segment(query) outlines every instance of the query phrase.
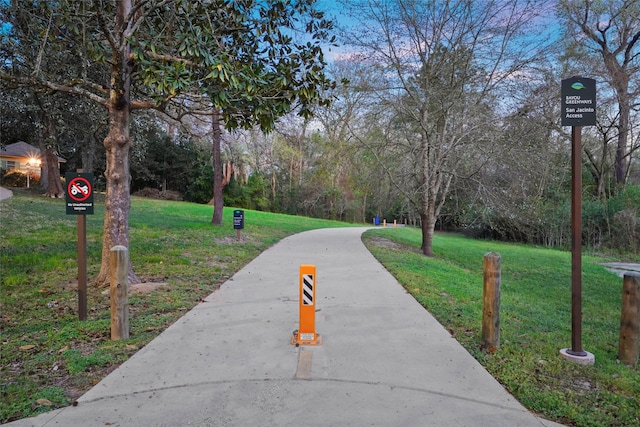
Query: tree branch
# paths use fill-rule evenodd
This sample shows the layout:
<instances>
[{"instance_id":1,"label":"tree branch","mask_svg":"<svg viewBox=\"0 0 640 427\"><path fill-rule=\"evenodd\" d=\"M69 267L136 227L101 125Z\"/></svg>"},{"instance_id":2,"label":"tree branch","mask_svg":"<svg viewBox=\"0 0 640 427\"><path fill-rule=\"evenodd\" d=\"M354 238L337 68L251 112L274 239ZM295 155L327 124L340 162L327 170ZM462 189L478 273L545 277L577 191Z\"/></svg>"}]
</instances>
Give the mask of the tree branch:
<instances>
[{"instance_id":1,"label":"tree branch","mask_svg":"<svg viewBox=\"0 0 640 427\"><path fill-rule=\"evenodd\" d=\"M51 13L49 17L49 21L43 38L42 44L39 50L33 72L32 71L32 76L37 77L40 72L40 67L44 50L46 45L52 23L53 13Z\"/></svg>"},{"instance_id":2,"label":"tree branch","mask_svg":"<svg viewBox=\"0 0 640 427\"><path fill-rule=\"evenodd\" d=\"M115 38L113 34L109 30L104 16L102 12L104 8L104 4L101 0L96 11L96 15L99 25L103 32L109 44L114 52L118 51L117 43Z\"/></svg>"},{"instance_id":3,"label":"tree branch","mask_svg":"<svg viewBox=\"0 0 640 427\"><path fill-rule=\"evenodd\" d=\"M149 51L144 50L144 54L154 59L170 62L177 62L192 66L198 66L199 64L193 61L183 58L171 55L167 55L159 54ZM134 53L129 53L129 59L133 59Z\"/></svg>"},{"instance_id":4,"label":"tree branch","mask_svg":"<svg viewBox=\"0 0 640 427\"><path fill-rule=\"evenodd\" d=\"M65 84L61 84L33 77L18 77L10 75L0 71L0 79L18 86L32 86L50 89L57 92L61 92L84 96L97 103L106 107L108 104L108 99L100 97L100 96L88 90L78 86L80 79L73 80L69 83Z\"/></svg>"},{"instance_id":5,"label":"tree branch","mask_svg":"<svg viewBox=\"0 0 640 427\"><path fill-rule=\"evenodd\" d=\"M144 10L144 8L151 0L140 0L133 5L132 9L126 18L127 22L131 22L130 29L126 32L125 37L128 38L137 32L138 29L149 15L155 10L167 4L171 0L164 0L152 6L148 9Z\"/></svg>"}]
</instances>

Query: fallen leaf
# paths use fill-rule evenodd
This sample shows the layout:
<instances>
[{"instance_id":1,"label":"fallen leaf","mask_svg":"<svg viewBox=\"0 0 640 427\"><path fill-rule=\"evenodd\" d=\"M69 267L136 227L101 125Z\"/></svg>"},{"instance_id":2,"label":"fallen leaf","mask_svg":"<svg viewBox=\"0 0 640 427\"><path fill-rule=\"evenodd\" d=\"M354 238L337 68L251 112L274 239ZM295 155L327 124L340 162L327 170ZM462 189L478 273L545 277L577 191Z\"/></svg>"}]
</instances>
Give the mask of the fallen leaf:
<instances>
[{"instance_id":1,"label":"fallen leaf","mask_svg":"<svg viewBox=\"0 0 640 427\"><path fill-rule=\"evenodd\" d=\"M35 348L35 345L24 345L19 347L20 350L29 350Z\"/></svg>"},{"instance_id":2,"label":"fallen leaf","mask_svg":"<svg viewBox=\"0 0 640 427\"><path fill-rule=\"evenodd\" d=\"M66 346L62 348L58 351L58 353L62 353L68 350L68 348L70 347Z\"/></svg>"},{"instance_id":3,"label":"fallen leaf","mask_svg":"<svg viewBox=\"0 0 640 427\"><path fill-rule=\"evenodd\" d=\"M38 399L36 401L39 405L48 406L52 406L53 404L50 400L42 398Z\"/></svg>"},{"instance_id":4,"label":"fallen leaf","mask_svg":"<svg viewBox=\"0 0 640 427\"><path fill-rule=\"evenodd\" d=\"M127 345L126 348L132 350L137 350L138 348L137 346L133 345L129 344L131 345Z\"/></svg>"}]
</instances>

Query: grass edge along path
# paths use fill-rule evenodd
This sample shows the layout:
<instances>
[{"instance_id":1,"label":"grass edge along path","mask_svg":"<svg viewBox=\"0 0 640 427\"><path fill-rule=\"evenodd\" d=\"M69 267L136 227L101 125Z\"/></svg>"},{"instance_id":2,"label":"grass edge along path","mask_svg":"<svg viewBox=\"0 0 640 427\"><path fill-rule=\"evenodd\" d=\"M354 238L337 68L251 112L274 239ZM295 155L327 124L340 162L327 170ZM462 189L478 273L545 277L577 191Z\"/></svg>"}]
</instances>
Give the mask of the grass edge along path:
<instances>
[{"instance_id":1,"label":"grass edge along path","mask_svg":"<svg viewBox=\"0 0 640 427\"><path fill-rule=\"evenodd\" d=\"M559 349L571 346L571 253L523 245L468 239L461 236L436 234L434 241L435 258L427 258L420 254L420 229L400 228L390 230L374 230L366 232L363 239L369 250L421 305L431 312L442 325L496 378L528 409L548 419L572 426L640 426L640 369L623 366L617 361L622 280L601 266L602 259L583 256L583 347L596 356L595 366L582 366L565 361L559 354ZM499 252L502 260L501 311L501 345L493 354L481 350L483 255L488 252Z\"/></svg>"},{"instance_id":2,"label":"grass edge along path","mask_svg":"<svg viewBox=\"0 0 640 427\"><path fill-rule=\"evenodd\" d=\"M28 417L68 405L144 346L263 251L285 237L295 233L318 228L353 226L347 223L245 210L245 227L239 240L233 227L233 207L225 207L222 226L211 226L212 206L132 197L130 217L130 258L135 272L148 285L149 292L129 294L130 340L110 341L110 299L108 289L88 285L88 320L78 321L77 284L77 217L66 214L64 200L43 198L33 190L14 189L14 197L0 202L0 423ZM100 266L104 196L96 193L95 215L87 215L87 266L89 281L97 276Z\"/></svg>"}]
</instances>

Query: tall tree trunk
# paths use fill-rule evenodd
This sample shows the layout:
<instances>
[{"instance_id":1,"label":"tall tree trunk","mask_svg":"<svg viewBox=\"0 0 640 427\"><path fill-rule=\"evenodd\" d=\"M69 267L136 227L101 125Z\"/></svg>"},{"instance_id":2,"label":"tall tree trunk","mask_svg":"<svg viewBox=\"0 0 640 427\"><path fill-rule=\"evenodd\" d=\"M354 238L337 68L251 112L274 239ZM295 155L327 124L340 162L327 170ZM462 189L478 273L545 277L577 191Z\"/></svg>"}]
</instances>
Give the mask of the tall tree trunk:
<instances>
[{"instance_id":1,"label":"tall tree trunk","mask_svg":"<svg viewBox=\"0 0 640 427\"><path fill-rule=\"evenodd\" d=\"M94 167L96 155L96 135L84 134L84 142L81 149L81 155L82 167L84 171L89 172L94 172Z\"/></svg>"},{"instance_id":2,"label":"tall tree trunk","mask_svg":"<svg viewBox=\"0 0 640 427\"><path fill-rule=\"evenodd\" d=\"M40 148L41 173L40 174L40 186L45 192L45 197L59 198L63 197L64 192L60 178L58 159L54 150L57 145L57 134L55 122L53 118L48 112L37 93L35 93L34 98L42 114L42 121L44 125L41 137Z\"/></svg>"},{"instance_id":3,"label":"tall tree trunk","mask_svg":"<svg viewBox=\"0 0 640 427\"><path fill-rule=\"evenodd\" d=\"M40 189L44 190L46 194L48 188L49 178L48 174L49 170L46 159L47 157L46 148L44 144L40 144L40 176L39 185Z\"/></svg>"},{"instance_id":4,"label":"tall tree trunk","mask_svg":"<svg viewBox=\"0 0 640 427\"><path fill-rule=\"evenodd\" d=\"M616 183L623 186L626 182L627 176L628 160L627 156L628 152L627 147L629 120L630 115L629 96L626 89L624 91L620 90L618 92L619 108L618 139L616 148L615 169L615 175Z\"/></svg>"},{"instance_id":5,"label":"tall tree trunk","mask_svg":"<svg viewBox=\"0 0 640 427\"><path fill-rule=\"evenodd\" d=\"M422 238L422 244L421 249L424 255L429 256L433 256L433 238L435 231L435 226L437 219L435 206L436 200L435 196L438 191L439 184L435 182L430 181L428 175L428 171L423 171L423 184L424 188L422 192L422 197L420 211Z\"/></svg>"},{"instance_id":6,"label":"tall tree trunk","mask_svg":"<svg viewBox=\"0 0 640 427\"><path fill-rule=\"evenodd\" d=\"M435 232L434 228L435 222L432 217L429 213L422 212L420 213L421 221L422 243L421 249L423 254L430 257L433 256L433 237Z\"/></svg>"},{"instance_id":7,"label":"tall tree trunk","mask_svg":"<svg viewBox=\"0 0 640 427\"><path fill-rule=\"evenodd\" d=\"M47 184L45 196L53 198L62 198L64 195L64 190L61 182L59 169L58 158L52 147L47 147L44 152L44 161L46 165L46 182ZM43 169L43 175L45 172Z\"/></svg>"},{"instance_id":8,"label":"tall tree trunk","mask_svg":"<svg viewBox=\"0 0 640 427\"><path fill-rule=\"evenodd\" d=\"M129 248L129 225L128 220L130 208L130 186L129 153L131 145L131 139L129 133L130 112L128 108L121 109L113 108L109 111L110 121L110 130L104 141L106 153L106 187L105 212L103 230L102 256L101 269L96 281L97 285L102 286L107 285L109 280L109 257L111 248L116 245L121 245ZM133 284L141 282L130 266L129 277L129 283Z\"/></svg>"},{"instance_id":9,"label":"tall tree trunk","mask_svg":"<svg viewBox=\"0 0 640 427\"><path fill-rule=\"evenodd\" d=\"M45 113L46 126L43 135L43 141L41 144L41 161L42 165L41 184L45 190L45 197L60 198L64 196L64 192L61 181L57 156L54 149L57 139L55 121L50 115Z\"/></svg>"},{"instance_id":10,"label":"tall tree trunk","mask_svg":"<svg viewBox=\"0 0 640 427\"><path fill-rule=\"evenodd\" d=\"M423 254L427 256L433 256L433 251L432 244L435 224L433 200L430 195L434 193L433 184L431 178L431 148L429 144L429 137L424 132L421 137L421 168L420 172L421 182L420 214L421 220L422 242L421 249ZM427 117L426 112L422 111L422 116Z\"/></svg>"},{"instance_id":11,"label":"tall tree trunk","mask_svg":"<svg viewBox=\"0 0 640 427\"><path fill-rule=\"evenodd\" d=\"M271 168L271 203L274 204L276 203L276 194L277 184L275 170L272 166Z\"/></svg>"},{"instance_id":12,"label":"tall tree trunk","mask_svg":"<svg viewBox=\"0 0 640 427\"><path fill-rule=\"evenodd\" d=\"M363 196L361 211L362 213L362 217L361 219L363 223L366 223L367 222L366 218L367 202L367 192L365 192Z\"/></svg>"},{"instance_id":13,"label":"tall tree trunk","mask_svg":"<svg viewBox=\"0 0 640 427\"><path fill-rule=\"evenodd\" d=\"M601 33L601 39L597 37L594 33L587 30L586 33L600 45L602 55L605 67L610 78L610 82L616 92L619 110L618 135L614 168L615 178L616 183L621 186L625 184L627 176L628 151L627 146L630 115L630 100L629 85L631 77L633 73L633 69L628 61L635 55L625 55L622 63L619 62L619 57L618 53L623 51L632 52L633 46L638 40L640 33L636 29L632 31L636 33L629 43L625 38L618 41L622 44L612 52L609 48L605 32ZM626 34L625 37L630 36L630 34Z\"/></svg>"},{"instance_id":14,"label":"tall tree trunk","mask_svg":"<svg viewBox=\"0 0 640 427\"><path fill-rule=\"evenodd\" d=\"M110 249L116 245L122 245L129 249L129 225L128 221L130 208L130 187L129 152L131 147L130 128L131 113L130 108L130 88L132 68L129 62L129 48L126 40L122 39L119 52L114 52L113 64L111 70L111 80L110 97L107 107L109 115L109 131L104 141L106 153L106 191L101 270L95 282L99 286L107 285L109 280L109 269ZM131 0L122 0L117 2L115 34L121 34L123 38L125 33L126 18L131 10L132 4ZM128 275L130 284L140 283L140 279L135 275L130 262Z\"/></svg>"},{"instance_id":15,"label":"tall tree trunk","mask_svg":"<svg viewBox=\"0 0 640 427\"><path fill-rule=\"evenodd\" d=\"M433 239L435 232L435 227L448 193L453 178L452 174L445 173L442 155L442 151L429 145L429 136L423 135L423 146L421 180L422 192L421 190L420 212L422 236L422 244L421 248L424 255L429 256L433 256ZM444 136L439 136L440 140L444 140ZM444 133L444 129L440 132Z\"/></svg>"},{"instance_id":16,"label":"tall tree trunk","mask_svg":"<svg viewBox=\"0 0 640 427\"><path fill-rule=\"evenodd\" d=\"M224 203L223 192L223 174L221 156L221 139L220 116L218 111L214 111L212 118L213 136L213 170L214 174L213 183L213 202L214 208L212 220L212 224L221 226L222 222Z\"/></svg>"}]
</instances>

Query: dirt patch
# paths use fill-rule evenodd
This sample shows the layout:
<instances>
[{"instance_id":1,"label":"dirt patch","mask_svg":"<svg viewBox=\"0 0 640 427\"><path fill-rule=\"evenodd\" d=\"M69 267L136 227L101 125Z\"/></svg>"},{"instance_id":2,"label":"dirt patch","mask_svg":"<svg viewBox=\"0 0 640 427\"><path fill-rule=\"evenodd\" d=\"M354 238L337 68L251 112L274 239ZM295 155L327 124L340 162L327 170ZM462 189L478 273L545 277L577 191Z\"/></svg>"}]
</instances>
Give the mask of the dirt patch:
<instances>
[{"instance_id":1,"label":"dirt patch","mask_svg":"<svg viewBox=\"0 0 640 427\"><path fill-rule=\"evenodd\" d=\"M155 291L159 290L164 291L170 291L171 289L170 285L164 282L145 282L141 283L135 284L129 286L128 295L144 294L148 294ZM108 288L100 293L104 295L110 295L110 289Z\"/></svg>"},{"instance_id":2,"label":"dirt patch","mask_svg":"<svg viewBox=\"0 0 640 427\"><path fill-rule=\"evenodd\" d=\"M223 269L227 267L227 263L219 262L221 261L211 260L207 260L204 264L210 267L214 268L218 268Z\"/></svg>"},{"instance_id":3,"label":"dirt patch","mask_svg":"<svg viewBox=\"0 0 640 427\"><path fill-rule=\"evenodd\" d=\"M225 245L228 244L232 244L243 243L247 242L251 240L250 237L249 237L245 235L241 235L239 240L237 237L232 237L226 236L228 237L216 238L212 240L217 244Z\"/></svg>"},{"instance_id":4,"label":"dirt patch","mask_svg":"<svg viewBox=\"0 0 640 427\"><path fill-rule=\"evenodd\" d=\"M152 188L147 187L132 194L135 196L144 197L163 200L182 201L184 200L181 194L175 191L162 191L158 189Z\"/></svg>"},{"instance_id":5,"label":"dirt patch","mask_svg":"<svg viewBox=\"0 0 640 427\"><path fill-rule=\"evenodd\" d=\"M377 236L367 236L364 238L364 242L366 245L379 247L394 251L409 252L421 254L421 248L396 242L392 240L383 237Z\"/></svg>"},{"instance_id":6,"label":"dirt patch","mask_svg":"<svg viewBox=\"0 0 640 427\"><path fill-rule=\"evenodd\" d=\"M162 282L148 282L146 283L142 283L131 285L129 291L130 294L147 294L156 291L156 290L169 291L171 290L170 286L166 283Z\"/></svg>"},{"instance_id":7,"label":"dirt patch","mask_svg":"<svg viewBox=\"0 0 640 427\"><path fill-rule=\"evenodd\" d=\"M67 282L62 283L58 284L62 287L62 289L67 291L70 290L77 290L78 288L78 283L75 281L69 281Z\"/></svg>"},{"instance_id":8,"label":"dirt patch","mask_svg":"<svg viewBox=\"0 0 640 427\"><path fill-rule=\"evenodd\" d=\"M404 246L398 243L392 241L388 239L377 236L374 236L367 239L369 243L370 243L376 246L385 247L397 250L404 249L405 249Z\"/></svg>"}]
</instances>

